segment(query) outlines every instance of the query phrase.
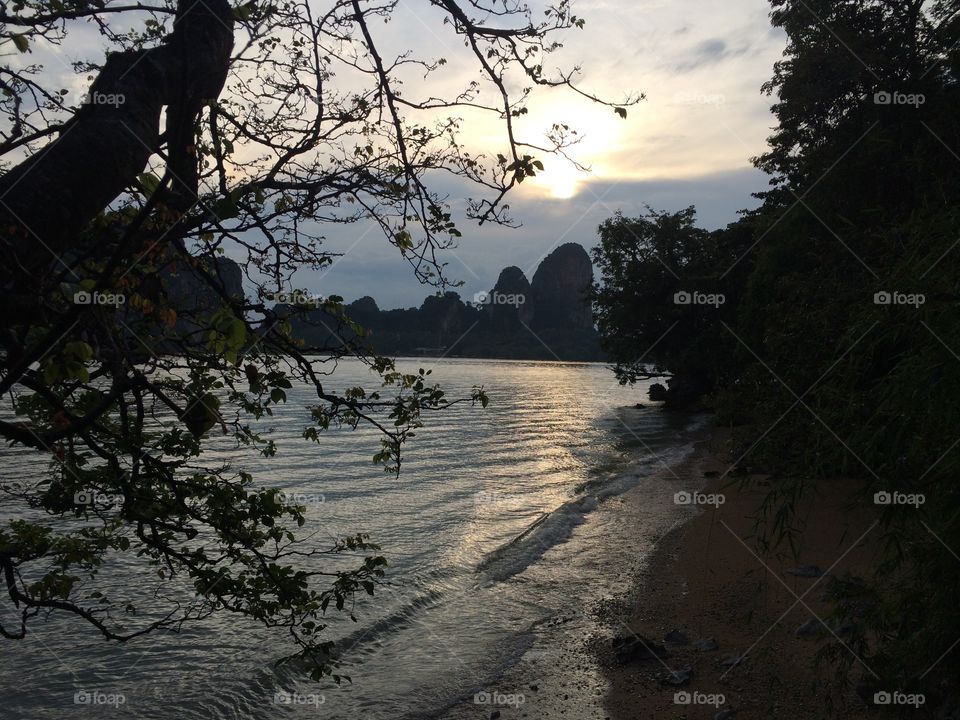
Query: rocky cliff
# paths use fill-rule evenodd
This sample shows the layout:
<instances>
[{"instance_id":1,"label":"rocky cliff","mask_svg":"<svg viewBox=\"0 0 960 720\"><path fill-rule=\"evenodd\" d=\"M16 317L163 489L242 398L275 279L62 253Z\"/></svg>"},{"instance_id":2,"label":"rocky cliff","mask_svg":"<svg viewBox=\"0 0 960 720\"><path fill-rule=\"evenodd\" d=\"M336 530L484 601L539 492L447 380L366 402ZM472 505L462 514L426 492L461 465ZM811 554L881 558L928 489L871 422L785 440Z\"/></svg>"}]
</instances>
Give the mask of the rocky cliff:
<instances>
[{"instance_id":1,"label":"rocky cliff","mask_svg":"<svg viewBox=\"0 0 960 720\"><path fill-rule=\"evenodd\" d=\"M588 254L579 244L569 243L555 249L539 264L531 284L520 267L505 267L491 291L479 293L466 303L455 291L428 297L419 308L380 310L373 297L365 296L346 306L346 315L369 332L365 339L379 353L387 355L444 355L454 357L474 357L563 360L605 360L598 342L587 294L593 279L592 265ZM328 328L332 320L317 314L323 310L309 311L303 318L292 318L294 334L320 353L334 341L352 340L354 336L347 329L338 329L334 336Z\"/></svg>"},{"instance_id":2,"label":"rocky cliff","mask_svg":"<svg viewBox=\"0 0 960 720\"><path fill-rule=\"evenodd\" d=\"M587 295L593 282L593 270L591 261L585 249L577 243L567 243L558 247L545 257L535 272L531 285L534 311L533 324L534 329L551 328L571 328L579 330L587 330L593 328L593 319Z\"/></svg>"}]
</instances>

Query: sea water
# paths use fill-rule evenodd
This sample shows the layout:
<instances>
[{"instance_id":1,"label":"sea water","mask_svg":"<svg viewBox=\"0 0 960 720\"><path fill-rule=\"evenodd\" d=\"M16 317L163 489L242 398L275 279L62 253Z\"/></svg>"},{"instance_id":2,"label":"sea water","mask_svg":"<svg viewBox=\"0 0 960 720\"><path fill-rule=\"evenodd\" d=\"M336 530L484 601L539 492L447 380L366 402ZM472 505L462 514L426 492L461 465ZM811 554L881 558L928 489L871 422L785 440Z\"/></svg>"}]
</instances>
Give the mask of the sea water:
<instances>
[{"instance_id":1,"label":"sea water","mask_svg":"<svg viewBox=\"0 0 960 720\"><path fill-rule=\"evenodd\" d=\"M367 532L388 560L387 576L373 598L360 598L349 608L357 622L332 611L327 636L337 641L341 673L352 679L341 686L311 682L290 666L276 667L276 660L295 650L283 629L269 630L225 612L184 626L179 633L155 633L121 644L107 642L81 620L59 617L34 620L25 641L0 641L0 692L3 718L126 717L179 720L298 718L434 718L473 700L515 701L525 688L501 687L512 667L544 650L551 640L544 628L585 616L593 599L623 593L631 568L677 518L670 500L676 487L650 479L690 452L692 417L665 413L646 400L647 383L622 388L603 364L422 358L399 361L402 370L430 367L450 398L469 395L472 386L483 385L491 400L486 410L466 403L426 416L426 424L409 444L399 479L370 462L380 447L378 434L370 428L330 430L317 445L301 439L315 391L303 385L288 392L288 402L260 427L279 449L275 458L261 458L213 436L208 442L211 457L252 473L258 483L279 487L307 506L308 521L300 532L309 547L325 548L343 536ZM147 593L155 604L156 573L131 557L117 561L100 581L120 593ZM360 362L346 361L325 381L330 390L372 384L375 379ZM3 481L38 469L34 454L5 448L0 454ZM630 528L618 519L617 500L628 491L648 493L643 516L632 515ZM361 561L358 557L330 561L329 568ZM9 517L9 508L0 506L0 521Z\"/></svg>"}]
</instances>

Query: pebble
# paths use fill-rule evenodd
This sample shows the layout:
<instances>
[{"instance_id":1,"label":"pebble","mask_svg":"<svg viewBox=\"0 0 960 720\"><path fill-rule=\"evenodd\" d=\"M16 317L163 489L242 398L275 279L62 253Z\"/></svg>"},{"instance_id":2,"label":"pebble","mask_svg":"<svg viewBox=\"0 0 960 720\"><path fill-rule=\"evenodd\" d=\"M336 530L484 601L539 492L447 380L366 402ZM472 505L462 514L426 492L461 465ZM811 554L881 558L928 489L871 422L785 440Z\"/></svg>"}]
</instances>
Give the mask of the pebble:
<instances>
[{"instance_id":1,"label":"pebble","mask_svg":"<svg viewBox=\"0 0 960 720\"><path fill-rule=\"evenodd\" d=\"M694 643L694 648L699 652L709 652L716 651L719 647L715 640L712 638L708 638L704 639L700 639Z\"/></svg>"},{"instance_id":2,"label":"pebble","mask_svg":"<svg viewBox=\"0 0 960 720\"><path fill-rule=\"evenodd\" d=\"M690 680L693 674L692 668L686 667L680 669L674 670L668 673L661 673L658 677L663 685L680 686L687 684Z\"/></svg>"},{"instance_id":3,"label":"pebble","mask_svg":"<svg viewBox=\"0 0 960 720\"><path fill-rule=\"evenodd\" d=\"M665 642L666 642L678 645L689 645L689 639L685 634L678 630L674 629L667 633L664 638Z\"/></svg>"}]
</instances>

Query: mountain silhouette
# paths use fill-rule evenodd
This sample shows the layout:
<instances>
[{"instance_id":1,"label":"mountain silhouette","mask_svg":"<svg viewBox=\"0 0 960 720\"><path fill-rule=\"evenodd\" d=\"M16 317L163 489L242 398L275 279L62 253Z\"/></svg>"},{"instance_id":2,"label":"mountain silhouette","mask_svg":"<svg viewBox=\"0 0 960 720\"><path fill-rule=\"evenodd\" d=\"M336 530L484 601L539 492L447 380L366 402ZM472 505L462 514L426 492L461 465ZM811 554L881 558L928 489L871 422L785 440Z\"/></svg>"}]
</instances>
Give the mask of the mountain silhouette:
<instances>
[{"instance_id":1,"label":"mountain silhouette","mask_svg":"<svg viewBox=\"0 0 960 720\"><path fill-rule=\"evenodd\" d=\"M587 251L577 243L567 243L556 248L543 259L530 282L520 268L511 265L501 272L493 288L466 301L456 292L451 291L426 297L419 308L381 310L373 296L361 297L345 306L345 315L365 331L365 337L359 338L356 331L322 308L294 315L294 308L278 306L277 312L290 316L294 336L304 343L305 349L319 350L347 342L363 341L379 353L392 356L413 355L558 360L605 360L593 323L589 295L593 279L593 267Z\"/></svg>"}]
</instances>

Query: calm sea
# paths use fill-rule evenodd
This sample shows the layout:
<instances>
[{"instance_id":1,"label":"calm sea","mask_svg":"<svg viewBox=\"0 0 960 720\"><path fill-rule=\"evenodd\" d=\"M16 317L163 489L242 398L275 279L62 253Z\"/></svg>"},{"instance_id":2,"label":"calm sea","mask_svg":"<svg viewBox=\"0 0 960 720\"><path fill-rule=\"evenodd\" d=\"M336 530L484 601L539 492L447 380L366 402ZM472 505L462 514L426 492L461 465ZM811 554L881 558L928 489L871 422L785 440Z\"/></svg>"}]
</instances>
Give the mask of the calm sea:
<instances>
[{"instance_id":1,"label":"calm sea","mask_svg":"<svg viewBox=\"0 0 960 720\"><path fill-rule=\"evenodd\" d=\"M272 663L292 649L281 630L270 632L235 617L214 616L173 634L151 635L120 645L105 642L81 622L59 618L35 622L26 641L0 641L0 716L8 719L133 717L166 720L301 718L433 718L501 681L527 654L544 651L546 630L558 618L579 616L592 598L624 594L630 569L681 512L670 501L675 487L651 476L691 451L692 418L662 413L646 400L646 385L622 388L604 365L544 362L417 359L400 361L401 368L430 367L451 398L485 385L492 403L485 410L464 404L431 416L408 448L399 480L369 462L379 447L378 435L368 429L330 431L317 446L300 439L312 393L305 387L290 391L288 403L268 424L279 453L272 459L255 458L211 439L214 454L235 469L251 470L258 482L278 486L307 504L309 521L302 531L318 549L349 533L368 532L390 562L385 585L352 608L358 622L333 616L329 632L342 649L342 671L353 684L317 686ZM155 575L126 560L112 565L105 579L114 597L152 598ZM5 482L36 470L36 460L21 452L0 449L0 472ZM375 381L359 362L343 362L327 384L339 389ZM624 492L646 492L645 515L631 515L629 528L616 508Z\"/></svg>"}]
</instances>

